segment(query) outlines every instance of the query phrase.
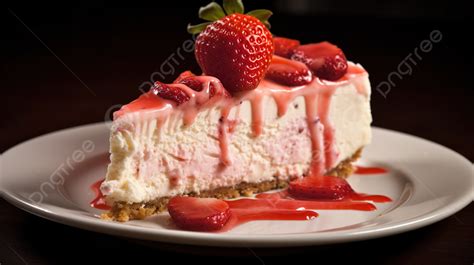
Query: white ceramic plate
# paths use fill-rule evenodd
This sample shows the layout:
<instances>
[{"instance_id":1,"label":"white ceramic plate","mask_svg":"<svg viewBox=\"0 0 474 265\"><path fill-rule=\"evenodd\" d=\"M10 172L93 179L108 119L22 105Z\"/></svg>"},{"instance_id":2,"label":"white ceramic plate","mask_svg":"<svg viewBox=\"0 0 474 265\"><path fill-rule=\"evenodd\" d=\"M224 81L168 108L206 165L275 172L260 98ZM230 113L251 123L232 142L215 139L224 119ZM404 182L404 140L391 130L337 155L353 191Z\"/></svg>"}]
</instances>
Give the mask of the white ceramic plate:
<instances>
[{"instance_id":1,"label":"white ceramic plate","mask_svg":"<svg viewBox=\"0 0 474 265\"><path fill-rule=\"evenodd\" d=\"M207 233L180 231L173 226L167 212L144 220L119 223L104 221L96 217L101 212L90 207L89 203L95 196L89 185L104 177L108 160L108 124L101 123L72 128L38 137L13 147L2 155L1 183L2 196L17 207L47 219L92 231L147 240L196 245L247 247L274 247L325 244L361 240L391 235L425 226L454 214L473 200L473 174L471 162L460 155L444 147L420 138L384 129L374 128L373 143L364 150L363 158L358 164L380 166L390 170L386 175L353 175L348 180L358 192L387 195L393 199L393 203L377 204L378 210L373 212L320 210L318 219L307 221L257 221L245 224L225 233Z\"/></svg>"}]
</instances>

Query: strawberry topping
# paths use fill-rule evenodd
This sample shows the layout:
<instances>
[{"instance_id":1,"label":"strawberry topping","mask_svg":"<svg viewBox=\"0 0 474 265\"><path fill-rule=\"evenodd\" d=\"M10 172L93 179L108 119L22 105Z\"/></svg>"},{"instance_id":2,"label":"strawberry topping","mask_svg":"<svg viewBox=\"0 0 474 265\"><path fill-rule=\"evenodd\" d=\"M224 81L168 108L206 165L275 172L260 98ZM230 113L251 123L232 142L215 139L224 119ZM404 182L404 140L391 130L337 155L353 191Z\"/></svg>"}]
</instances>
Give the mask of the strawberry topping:
<instances>
[{"instance_id":1,"label":"strawberry topping","mask_svg":"<svg viewBox=\"0 0 474 265\"><path fill-rule=\"evenodd\" d=\"M348 66L346 58L341 49L334 45L328 42L321 42L321 43L302 45L295 49L293 54L292 59L305 63L313 72L319 78L331 81L335 81L342 77L347 72Z\"/></svg>"},{"instance_id":2,"label":"strawberry topping","mask_svg":"<svg viewBox=\"0 0 474 265\"><path fill-rule=\"evenodd\" d=\"M168 206L168 211L175 224L182 229L196 231L214 231L222 228L230 218L231 214L229 206L225 201L212 198L199 198L178 196L170 199Z\"/></svg>"},{"instance_id":3,"label":"strawberry topping","mask_svg":"<svg viewBox=\"0 0 474 265\"><path fill-rule=\"evenodd\" d=\"M217 77L223 84L225 88L231 92L235 92L255 89L263 77L271 61L273 50L273 39L270 32L261 21L254 17L247 15L235 13L222 18L206 27L196 39L195 52L196 58L198 63L205 74Z\"/></svg>"},{"instance_id":4,"label":"strawberry topping","mask_svg":"<svg viewBox=\"0 0 474 265\"><path fill-rule=\"evenodd\" d=\"M289 194L296 198L305 199L319 199L338 200L342 199L349 194L353 193L354 191L346 180L338 177L332 176L310 176L290 182L288 190Z\"/></svg>"},{"instance_id":5,"label":"strawberry topping","mask_svg":"<svg viewBox=\"0 0 474 265\"><path fill-rule=\"evenodd\" d=\"M291 58L292 55L295 49L300 46L300 41L292 39L281 37L275 37L273 38L274 46L274 50L275 48L274 54L280 56L287 58Z\"/></svg>"},{"instance_id":6,"label":"strawberry topping","mask_svg":"<svg viewBox=\"0 0 474 265\"><path fill-rule=\"evenodd\" d=\"M188 101L189 101L190 97L190 96L186 94L183 90L178 87L162 83L158 81L153 84L152 93L164 99L170 100L176 102L178 106L179 105Z\"/></svg>"},{"instance_id":7,"label":"strawberry topping","mask_svg":"<svg viewBox=\"0 0 474 265\"><path fill-rule=\"evenodd\" d=\"M266 74L266 78L281 84L289 86L296 86L308 84L312 81L312 73L305 64L278 56L275 55Z\"/></svg>"},{"instance_id":8,"label":"strawberry topping","mask_svg":"<svg viewBox=\"0 0 474 265\"><path fill-rule=\"evenodd\" d=\"M177 77L175 81L173 81L174 84L181 83L182 80L186 78L196 76L195 74L188 70L183 72Z\"/></svg>"},{"instance_id":9,"label":"strawberry topping","mask_svg":"<svg viewBox=\"0 0 474 265\"><path fill-rule=\"evenodd\" d=\"M199 92L203 90L203 85L201 81L197 78L193 76L188 77L184 78L178 82L181 84L183 84L194 90Z\"/></svg>"},{"instance_id":10,"label":"strawberry topping","mask_svg":"<svg viewBox=\"0 0 474 265\"><path fill-rule=\"evenodd\" d=\"M204 89L204 85L200 79L198 78L193 74L189 75L190 71L186 71L181 74L174 82L174 83L186 85L187 86L195 91L200 92ZM224 89L218 90L216 86L213 82L209 82L209 98L211 98L215 96L216 95L221 95L225 97L231 97L228 91Z\"/></svg>"}]
</instances>

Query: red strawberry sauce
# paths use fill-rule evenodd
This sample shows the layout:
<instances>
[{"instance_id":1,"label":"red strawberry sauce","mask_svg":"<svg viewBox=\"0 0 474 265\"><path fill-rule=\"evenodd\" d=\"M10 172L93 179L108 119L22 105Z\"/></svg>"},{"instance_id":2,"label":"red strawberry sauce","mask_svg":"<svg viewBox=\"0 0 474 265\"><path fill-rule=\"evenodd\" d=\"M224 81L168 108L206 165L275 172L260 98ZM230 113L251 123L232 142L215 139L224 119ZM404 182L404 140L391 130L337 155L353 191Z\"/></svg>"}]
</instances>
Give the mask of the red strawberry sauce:
<instances>
[{"instance_id":1,"label":"red strawberry sauce","mask_svg":"<svg viewBox=\"0 0 474 265\"><path fill-rule=\"evenodd\" d=\"M290 195L286 189L278 192L261 193L256 195L255 199L249 198L245 198L227 201L230 207L232 214L230 219L221 231L227 231L234 227L247 222L261 220L308 220L316 218L319 214L314 210L346 210L373 211L377 209L374 203L384 203L393 201L389 197L382 195L372 195L354 192L345 195L342 199L338 200L296 199Z\"/></svg>"},{"instance_id":2,"label":"red strawberry sauce","mask_svg":"<svg viewBox=\"0 0 474 265\"><path fill-rule=\"evenodd\" d=\"M383 168L377 167L371 167L357 166L355 172L355 174L382 174L387 173L387 170Z\"/></svg>"},{"instance_id":3,"label":"red strawberry sauce","mask_svg":"<svg viewBox=\"0 0 474 265\"><path fill-rule=\"evenodd\" d=\"M100 189L100 187L104 179L103 179L94 183L90 186L91 190L95 193L95 197L90 203L91 207L96 208L102 210L109 210L112 208L105 203L105 197L102 193Z\"/></svg>"}]
</instances>

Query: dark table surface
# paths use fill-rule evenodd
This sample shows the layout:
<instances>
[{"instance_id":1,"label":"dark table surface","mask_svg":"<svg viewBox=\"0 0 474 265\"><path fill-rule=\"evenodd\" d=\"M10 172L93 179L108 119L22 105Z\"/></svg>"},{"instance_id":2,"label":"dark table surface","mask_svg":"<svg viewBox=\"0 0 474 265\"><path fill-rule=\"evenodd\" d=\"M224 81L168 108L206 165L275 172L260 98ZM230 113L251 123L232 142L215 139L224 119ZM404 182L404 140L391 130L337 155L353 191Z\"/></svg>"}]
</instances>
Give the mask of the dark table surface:
<instances>
[{"instance_id":1,"label":"dark table surface","mask_svg":"<svg viewBox=\"0 0 474 265\"><path fill-rule=\"evenodd\" d=\"M2 60L2 109L4 114L0 122L0 152L21 142L42 134L65 128L104 120L108 109L117 104L125 103L139 95L139 86L150 79L150 75L189 38L184 29L188 21L197 22L194 12L171 9L79 9L60 12L17 9L12 8L3 16L8 26L2 41L4 56ZM472 109L473 96L471 40L465 36L473 18L440 17L408 18L365 16L295 16L283 14L273 19L273 33L300 39L305 42L329 40L339 45L351 60L362 63L370 73L373 89L372 102L374 125L413 134L442 144L458 152L470 160L474 160ZM432 225L411 232L374 240L336 245L286 249L221 249L188 247L164 244L152 244L90 232L47 221L18 209L0 199L0 264L55 264L91 262L98 259L111 262L147 260L169 257L179 262L190 258L197 262L218 263L233 261L251 264L271 264L308 257L316 262L328 259L340 261L398 264L472 264L474 260L474 205L471 204L455 215ZM433 29L442 32L442 41L433 44L431 51L423 53L411 72L396 80L390 92L384 96L376 89L423 40L428 39ZM176 74L165 75L165 81L170 81L181 71L189 69L199 72L192 52L184 54L175 67ZM212 260L206 256L222 256Z\"/></svg>"}]
</instances>

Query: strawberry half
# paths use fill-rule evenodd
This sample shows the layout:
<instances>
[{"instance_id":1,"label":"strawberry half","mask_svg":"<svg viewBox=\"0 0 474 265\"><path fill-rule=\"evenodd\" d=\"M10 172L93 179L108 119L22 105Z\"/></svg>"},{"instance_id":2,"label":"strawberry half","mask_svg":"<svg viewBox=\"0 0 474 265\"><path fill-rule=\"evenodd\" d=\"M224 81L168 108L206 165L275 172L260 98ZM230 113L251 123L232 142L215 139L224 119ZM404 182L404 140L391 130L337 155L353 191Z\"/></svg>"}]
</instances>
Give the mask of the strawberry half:
<instances>
[{"instance_id":1,"label":"strawberry half","mask_svg":"<svg viewBox=\"0 0 474 265\"><path fill-rule=\"evenodd\" d=\"M195 76L192 76L184 78L178 82L181 84L183 84L194 90L199 92L203 90L203 85L201 81L197 78Z\"/></svg>"},{"instance_id":2,"label":"strawberry half","mask_svg":"<svg viewBox=\"0 0 474 265\"><path fill-rule=\"evenodd\" d=\"M183 84L187 86L195 91L200 92L204 89L203 83L193 74L189 71L185 71L172 83L179 84ZM231 97L228 91L223 88L219 90L218 90L216 86L211 82L209 85L209 98L211 98L215 96L216 95L221 95L225 97Z\"/></svg>"},{"instance_id":3,"label":"strawberry half","mask_svg":"<svg viewBox=\"0 0 474 265\"><path fill-rule=\"evenodd\" d=\"M274 46L274 54L280 56L287 58L291 58L293 54L294 50L300 46L300 41L292 39L281 37L275 37L273 38Z\"/></svg>"},{"instance_id":4,"label":"strawberry half","mask_svg":"<svg viewBox=\"0 0 474 265\"><path fill-rule=\"evenodd\" d=\"M255 89L263 78L272 58L273 50L273 39L271 33L259 19L248 15L235 13L224 17L206 27L202 33L197 37L195 45L195 55L198 63L205 74L214 76L220 80L226 89L232 93L242 91Z\"/></svg>"},{"instance_id":5,"label":"strawberry half","mask_svg":"<svg viewBox=\"0 0 474 265\"><path fill-rule=\"evenodd\" d=\"M180 88L168 85L157 81L152 88L152 93L164 99L170 100L176 102L178 106L179 105L188 101L189 101L190 97L190 96L180 89Z\"/></svg>"},{"instance_id":6,"label":"strawberry half","mask_svg":"<svg viewBox=\"0 0 474 265\"><path fill-rule=\"evenodd\" d=\"M274 55L272 62L269 67L266 74L266 78L281 84L288 86L298 86L307 84L312 81L312 73L305 64L278 56Z\"/></svg>"},{"instance_id":7,"label":"strawberry half","mask_svg":"<svg viewBox=\"0 0 474 265\"><path fill-rule=\"evenodd\" d=\"M183 72L177 77L175 81L173 81L174 84L179 83L181 83L182 80L186 78L195 76L195 74L188 70Z\"/></svg>"},{"instance_id":8,"label":"strawberry half","mask_svg":"<svg viewBox=\"0 0 474 265\"><path fill-rule=\"evenodd\" d=\"M331 81L335 81L342 77L347 71L348 66L346 58L341 49L334 45L328 42L321 42L321 43L302 45L295 49L293 54L292 59L305 63L313 72L319 78Z\"/></svg>"},{"instance_id":9,"label":"strawberry half","mask_svg":"<svg viewBox=\"0 0 474 265\"><path fill-rule=\"evenodd\" d=\"M290 182L288 190L289 194L296 198L303 199L317 199L338 200L342 199L347 195L354 192L353 190L346 180L344 179L332 176L309 176Z\"/></svg>"},{"instance_id":10,"label":"strawberry half","mask_svg":"<svg viewBox=\"0 0 474 265\"><path fill-rule=\"evenodd\" d=\"M229 206L225 201L212 198L200 198L179 196L171 198L168 204L168 211L172 219L177 226L182 229L196 231L214 231L222 228L230 218L231 214Z\"/></svg>"}]
</instances>

